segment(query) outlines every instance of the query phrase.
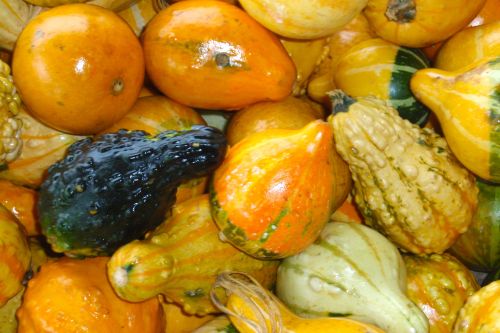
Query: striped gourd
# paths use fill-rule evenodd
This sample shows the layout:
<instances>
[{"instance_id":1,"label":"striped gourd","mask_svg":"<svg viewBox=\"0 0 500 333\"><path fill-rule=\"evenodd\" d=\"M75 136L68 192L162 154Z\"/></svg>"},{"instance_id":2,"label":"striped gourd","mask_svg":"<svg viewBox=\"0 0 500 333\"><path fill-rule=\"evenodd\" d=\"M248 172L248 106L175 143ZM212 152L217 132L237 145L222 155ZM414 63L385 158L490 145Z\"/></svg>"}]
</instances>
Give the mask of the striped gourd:
<instances>
[{"instance_id":1,"label":"striped gourd","mask_svg":"<svg viewBox=\"0 0 500 333\"><path fill-rule=\"evenodd\" d=\"M500 184L500 56L484 59L452 72L436 69L423 69L416 72L411 80L411 88L416 97L429 107L437 116L447 142L454 154L463 165L478 176L488 181Z\"/></svg>"},{"instance_id":2,"label":"striped gourd","mask_svg":"<svg viewBox=\"0 0 500 333\"><path fill-rule=\"evenodd\" d=\"M12 162L7 164L7 169L0 171L0 179L6 179L18 184L35 188L39 187L48 168L54 163L63 157L69 145L85 137L72 135L60 132L44 125L31 116L21 107L18 118L22 121L23 125L21 133L21 138L23 141L23 148L19 157Z\"/></svg>"},{"instance_id":3,"label":"striped gourd","mask_svg":"<svg viewBox=\"0 0 500 333\"><path fill-rule=\"evenodd\" d=\"M435 254L420 256L410 255L403 255L403 259L407 270L407 295L425 314L429 320L430 328L429 333L450 333L457 316L459 311L469 296L480 288L474 276L459 260L448 254Z\"/></svg>"},{"instance_id":4,"label":"striped gourd","mask_svg":"<svg viewBox=\"0 0 500 333\"><path fill-rule=\"evenodd\" d=\"M136 34L137 36L141 35L144 28L147 24L157 13L154 7L154 0L140 0L127 8L118 12L118 13L130 26Z\"/></svg>"},{"instance_id":5,"label":"striped gourd","mask_svg":"<svg viewBox=\"0 0 500 333\"><path fill-rule=\"evenodd\" d=\"M478 207L475 213L471 224L465 233L460 236L450 249L451 253L459 259L471 269L478 271L488 272L496 270L500 270L500 185L494 185L477 180L477 185L479 189L478 200Z\"/></svg>"},{"instance_id":6,"label":"striped gourd","mask_svg":"<svg viewBox=\"0 0 500 333\"><path fill-rule=\"evenodd\" d=\"M453 329L453 333L495 333L500 332L500 280L496 280L483 287L470 297L460 311Z\"/></svg>"},{"instance_id":7,"label":"striped gourd","mask_svg":"<svg viewBox=\"0 0 500 333\"><path fill-rule=\"evenodd\" d=\"M428 61L420 50L407 48L396 45L378 38L363 41L357 44L344 54L338 62L335 72L334 77L336 87L355 97L372 95L381 99L388 101L391 106L397 109L401 117L411 122L423 126L427 121L430 112L426 107L416 100L410 89L409 83L412 76L417 70L428 67Z\"/></svg>"},{"instance_id":8,"label":"striped gourd","mask_svg":"<svg viewBox=\"0 0 500 333\"><path fill-rule=\"evenodd\" d=\"M24 277L29 268L31 257L29 246L25 233L21 225L17 222L15 218L4 206L0 205L0 295L0 306L3 306L9 299L17 294L21 290Z\"/></svg>"},{"instance_id":9,"label":"striped gourd","mask_svg":"<svg viewBox=\"0 0 500 333\"><path fill-rule=\"evenodd\" d=\"M145 240L132 242L115 251L108 264L108 277L114 289L122 298L132 301L140 301L162 294L167 300L181 305L186 313L204 315L208 313L217 312L210 300L209 292L218 273L229 270L235 270L249 273L268 288L274 283L278 261L258 261L219 239L219 232L211 216L208 195L202 195L186 201L174 206L172 216Z\"/></svg>"},{"instance_id":10,"label":"striped gourd","mask_svg":"<svg viewBox=\"0 0 500 333\"><path fill-rule=\"evenodd\" d=\"M390 241L374 230L361 224L337 222L333 222L326 225L317 241L301 253L285 259L278 269L276 289L277 295L296 314L308 317L346 317L376 324L388 333L428 333L428 320L418 307L409 300L405 294L405 285L406 273L403 261L397 249Z\"/></svg>"},{"instance_id":11,"label":"striped gourd","mask_svg":"<svg viewBox=\"0 0 500 333\"><path fill-rule=\"evenodd\" d=\"M18 36L30 19L37 15L41 10L41 8L32 5L22 0L0 0L0 49L4 49L12 51Z\"/></svg>"}]
</instances>

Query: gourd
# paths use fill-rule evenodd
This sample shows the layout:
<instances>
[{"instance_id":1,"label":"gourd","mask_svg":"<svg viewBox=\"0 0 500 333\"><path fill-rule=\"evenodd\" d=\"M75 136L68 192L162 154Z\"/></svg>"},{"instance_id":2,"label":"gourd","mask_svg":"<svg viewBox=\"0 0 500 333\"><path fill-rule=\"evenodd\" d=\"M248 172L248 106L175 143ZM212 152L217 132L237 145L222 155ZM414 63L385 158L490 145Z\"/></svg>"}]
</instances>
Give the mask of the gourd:
<instances>
[{"instance_id":1,"label":"gourd","mask_svg":"<svg viewBox=\"0 0 500 333\"><path fill-rule=\"evenodd\" d=\"M269 291L265 289L254 279L249 276L238 273L226 272L220 274L215 282L212 297L214 304L229 316L232 323L241 333L288 332L293 333L334 332L353 333L357 332L372 333L383 333L381 329L371 325L344 318L301 318L294 314L275 296ZM225 305L220 301L216 294L217 288L222 288L226 293L227 301Z\"/></svg>"},{"instance_id":2,"label":"gourd","mask_svg":"<svg viewBox=\"0 0 500 333\"><path fill-rule=\"evenodd\" d=\"M500 56L493 58L484 59L479 62L473 63L456 71L450 72L437 69L425 69L417 71L411 80L411 89L417 98L431 109L437 116L447 142L457 159L468 169L483 179L500 184L500 124L498 120L500 116L500 96L498 92L500 84Z\"/></svg>"},{"instance_id":3,"label":"gourd","mask_svg":"<svg viewBox=\"0 0 500 333\"><path fill-rule=\"evenodd\" d=\"M189 333L215 318L215 315L203 315L205 316L190 315L184 312L178 304L167 302L161 297L159 297L162 305L165 321L164 325L165 329L165 333Z\"/></svg>"},{"instance_id":4,"label":"gourd","mask_svg":"<svg viewBox=\"0 0 500 333\"><path fill-rule=\"evenodd\" d=\"M465 232L472 221L472 217L477 206L477 189L474 176L456 160L449 149L445 140L430 129L419 127L401 118L396 111L381 100L371 97L350 98L341 91L336 91L331 94L334 112L329 121L333 127L337 151L347 162L351 171L354 185L353 189L354 199L366 224L380 231L403 250L418 254L429 253L440 253L449 248L461 233Z\"/></svg>"},{"instance_id":5,"label":"gourd","mask_svg":"<svg viewBox=\"0 0 500 333\"><path fill-rule=\"evenodd\" d=\"M153 5L155 1L149 0L138 0L129 7L118 12L118 13L129 25L134 31L137 36L140 36L144 28L147 24L157 13Z\"/></svg>"},{"instance_id":6,"label":"gourd","mask_svg":"<svg viewBox=\"0 0 500 333\"><path fill-rule=\"evenodd\" d=\"M448 254L432 254L423 256L407 255L402 255L404 260L407 272L407 295L425 314L429 320L430 328L429 333L450 333L459 311L464 304L468 297L478 290L479 286L474 276L462 263L452 256Z\"/></svg>"},{"instance_id":7,"label":"gourd","mask_svg":"<svg viewBox=\"0 0 500 333\"><path fill-rule=\"evenodd\" d=\"M228 270L236 270L249 273L269 289L274 284L278 262L257 260L247 255L219 239L219 232L211 216L208 195L202 195L186 201L174 206L172 215L143 241L135 240L120 248L114 253L108 264L108 278L115 291L121 297L132 302L146 300L162 293L168 301L180 305L186 314L204 315L218 311L211 302L209 295L210 289L219 273Z\"/></svg>"},{"instance_id":8,"label":"gourd","mask_svg":"<svg viewBox=\"0 0 500 333\"><path fill-rule=\"evenodd\" d=\"M54 163L63 157L67 149L72 143L85 138L85 136L81 136L73 135L61 132L46 126L27 113L22 104L17 117L22 123L20 139L22 140L23 146L18 158L8 163L5 170L0 170L0 179L4 179L9 180L17 184L33 188L38 188L41 184L49 167Z\"/></svg>"},{"instance_id":9,"label":"gourd","mask_svg":"<svg viewBox=\"0 0 500 333\"><path fill-rule=\"evenodd\" d=\"M31 257L30 251L24 229L17 221L16 219L4 206L0 205L0 286L0 306L3 306L9 299L13 297L21 290L23 280L29 269Z\"/></svg>"},{"instance_id":10,"label":"gourd","mask_svg":"<svg viewBox=\"0 0 500 333\"><path fill-rule=\"evenodd\" d=\"M315 71L311 76L307 88L307 93L310 98L322 104L328 105L329 100L326 93L331 90L335 89L334 76L337 64L340 59L350 48L363 41L369 39L377 37L371 29L365 16L361 12L347 24L327 38L327 54L322 57L321 62L317 67Z\"/></svg>"},{"instance_id":11,"label":"gourd","mask_svg":"<svg viewBox=\"0 0 500 333\"><path fill-rule=\"evenodd\" d=\"M47 176L40 189L37 208L42 231L54 250L70 256L90 256L110 254L120 246L140 237L160 224L175 200L175 193L179 184L188 179L204 176L212 171L222 162L226 149L225 138L219 130L209 127L197 125L186 131L165 131L155 136L150 136L142 131L130 131L122 130L79 141L70 146L65 158L50 167Z\"/></svg>"},{"instance_id":12,"label":"gourd","mask_svg":"<svg viewBox=\"0 0 500 333\"><path fill-rule=\"evenodd\" d=\"M406 288L406 275L404 263L396 247L378 232L364 225L353 223L333 222L326 225L317 241L299 254L285 259L279 267L276 286L276 294L295 314L308 317L345 317L375 324L388 333L428 332L428 320L418 307L410 301L405 294Z\"/></svg>"},{"instance_id":13,"label":"gourd","mask_svg":"<svg viewBox=\"0 0 500 333\"><path fill-rule=\"evenodd\" d=\"M411 47L424 47L444 40L451 36L466 26L479 12L483 6L486 0L443 0L439 1L429 0L369 0L364 10L367 19L377 35L386 40L399 45Z\"/></svg>"},{"instance_id":14,"label":"gourd","mask_svg":"<svg viewBox=\"0 0 500 333\"><path fill-rule=\"evenodd\" d=\"M459 69L484 58L492 57L500 55L500 21L496 21L491 23L474 27L470 27L459 32L446 41L438 53L433 67L447 71L459 70Z\"/></svg>"},{"instance_id":15,"label":"gourd","mask_svg":"<svg viewBox=\"0 0 500 333\"><path fill-rule=\"evenodd\" d=\"M239 333L226 315L221 315L208 322L192 332L193 333Z\"/></svg>"},{"instance_id":16,"label":"gourd","mask_svg":"<svg viewBox=\"0 0 500 333\"><path fill-rule=\"evenodd\" d=\"M103 131L103 133L108 133L117 131L121 129L134 130L142 130L152 135L156 135L165 130L186 130L195 125L206 125L205 120L193 109L175 102L164 96L157 95L140 97L124 117L110 127ZM181 202L204 192L207 184L207 177L201 177L188 180L180 183L176 193L176 203Z\"/></svg>"},{"instance_id":17,"label":"gourd","mask_svg":"<svg viewBox=\"0 0 500 333\"><path fill-rule=\"evenodd\" d=\"M24 26L28 23L30 19L39 14L42 8L30 4L22 0L0 0L0 50L2 49L12 51L18 36L22 30Z\"/></svg>"},{"instance_id":18,"label":"gourd","mask_svg":"<svg viewBox=\"0 0 500 333\"><path fill-rule=\"evenodd\" d=\"M500 280L497 280L483 287L470 297L460 311L453 329L453 333L485 333L500 332Z\"/></svg>"},{"instance_id":19,"label":"gourd","mask_svg":"<svg viewBox=\"0 0 500 333\"><path fill-rule=\"evenodd\" d=\"M17 312L18 322L18 333L116 332L133 333L137 332L148 333L163 333L163 318L162 309L157 299L152 299L146 302L138 303L130 303L119 298L113 291L106 278L106 264L109 258L105 257L89 258L82 260L68 258L64 257L41 265L40 271L28 282L21 306Z\"/></svg>"},{"instance_id":20,"label":"gourd","mask_svg":"<svg viewBox=\"0 0 500 333\"><path fill-rule=\"evenodd\" d=\"M35 213L35 208L37 197L37 193L35 190L25 187L16 185L6 180L0 180L0 204L7 208L17 220L24 228L27 236L35 236L40 235L39 225Z\"/></svg>"},{"instance_id":21,"label":"gourd","mask_svg":"<svg viewBox=\"0 0 500 333\"><path fill-rule=\"evenodd\" d=\"M254 18L265 27L277 34L286 37L296 39L314 39L328 36L341 28L348 23L358 14L359 14L366 4L368 0L329 0L325 1L315 0L297 0L293 1L279 0L240 0L239 2L244 9Z\"/></svg>"},{"instance_id":22,"label":"gourd","mask_svg":"<svg viewBox=\"0 0 500 333\"><path fill-rule=\"evenodd\" d=\"M363 223L363 219L351 195L349 195L339 208L335 210L331 217L331 221L344 222Z\"/></svg>"},{"instance_id":23,"label":"gourd","mask_svg":"<svg viewBox=\"0 0 500 333\"><path fill-rule=\"evenodd\" d=\"M474 271L488 272L500 269L500 185L494 185L478 180L477 185L479 190L478 199L478 206L471 224L465 233L461 235L449 250L456 257Z\"/></svg>"},{"instance_id":24,"label":"gourd","mask_svg":"<svg viewBox=\"0 0 500 333\"><path fill-rule=\"evenodd\" d=\"M338 61L334 75L335 86L352 97L373 96L388 101L388 104L396 109L401 117L421 126L425 125L429 115L429 111L426 107L416 100L411 91L409 83L412 76L417 70L429 67L429 64L425 56L421 51L396 45L381 39L377 38L363 41L357 44L346 52Z\"/></svg>"},{"instance_id":25,"label":"gourd","mask_svg":"<svg viewBox=\"0 0 500 333\"><path fill-rule=\"evenodd\" d=\"M0 167L4 167L6 163L10 162L16 159L20 154L23 142L20 137L21 133L22 122L17 117L20 108L21 100L17 92L11 75L10 74L10 68L8 64L0 60Z\"/></svg>"},{"instance_id":26,"label":"gourd","mask_svg":"<svg viewBox=\"0 0 500 333\"><path fill-rule=\"evenodd\" d=\"M350 177L345 164L333 149L333 134L330 126L322 120L317 120L297 130L272 129L249 135L230 149L221 166L215 171L210 184L210 197L213 217L224 237L236 247L255 257L265 259L275 259L287 257L301 251L314 241L334 210L344 201L350 188Z\"/></svg>"}]
</instances>

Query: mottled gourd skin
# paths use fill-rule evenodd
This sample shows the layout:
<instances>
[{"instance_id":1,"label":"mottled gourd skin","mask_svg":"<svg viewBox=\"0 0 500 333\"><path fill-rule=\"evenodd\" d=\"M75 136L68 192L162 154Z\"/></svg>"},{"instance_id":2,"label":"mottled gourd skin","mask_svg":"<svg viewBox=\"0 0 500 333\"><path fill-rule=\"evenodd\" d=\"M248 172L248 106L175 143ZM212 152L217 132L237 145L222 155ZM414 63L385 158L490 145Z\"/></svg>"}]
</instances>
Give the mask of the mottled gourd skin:
<instances>
[{"instance_id":1,"label":"mottled gourd skin","mask_svg":"<svg viewBox=\"0 0 500 333\"><path fill-rule=\"evenodd\" d=\"M334 103L335 114L328 119L333 125L337 151L348 164L354 181L354 198L366 223L381 232L403 250L417 254L430 253L441 253L450 247L460 234L465 232L470 224L478 202L478 191L474 176L457 161L443 138L430 129L422 129L399 116L396 111L381 100L373 97L361 97L356 100L350 98L338 89L330 95Z\"/></svg>"},{"instance_id":2,"label":"mottled gourd skin","mask_svg":"<svg viewBox=\"0 0 500 333\"><path fill-rule=\"evenodd\" d=\"M214 128L203 126L193 126L189 131L165 131L153 137L142 131L131 131L121 130L115 133L100 135L93 140L89 138L77 142L70 146L66 157L49 168L47 177L40 188L38 209L42 230L55 252L64 252L70 256L90 256L110 254L120 246L134 239L140 238L160 224L175 200L175 192L180 182L193 178L207 175L221 163L226 151L226 142L222 133Z\"/></svg>"}]
</instances>

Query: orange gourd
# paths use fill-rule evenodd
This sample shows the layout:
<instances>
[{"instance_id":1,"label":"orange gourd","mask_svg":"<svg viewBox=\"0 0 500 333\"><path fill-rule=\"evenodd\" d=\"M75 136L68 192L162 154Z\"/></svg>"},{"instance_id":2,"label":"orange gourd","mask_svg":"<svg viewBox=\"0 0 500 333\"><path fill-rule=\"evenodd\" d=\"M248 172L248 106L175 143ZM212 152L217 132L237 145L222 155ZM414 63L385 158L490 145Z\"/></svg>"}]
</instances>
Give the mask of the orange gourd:
<instances>
[{"instance_id":1,"label":"orange gourd","mask_svg":"<svg viewBox=\"0 0 500 333\"><path fill-rule=\"evenodd\" d=\"M364 12L371 26L377 35L397 45L412 47L425 47L444 40L451 36L466 26L479 12L485 3L485 0L442 0L438 1L432 0L369 0Z\"/></svg>"},{"instance_id":2,"label":"orange gourd","mask_svg":"<svg viewBox=\"0 0 500 333\"><path fill-rule=\"evenodd\" d=\"M190 333L204 324L216 317L213 315L208 315L200 316L187 314L187 313L183 311L182 307L174 303L170 303L163 301L161 303L163 308L165 320L165 333Z\"/></svg>"},{"instance_id":3,"label":"orange gourd","mask_svg":"<svg viewBox=\"0 0 500 333\"><path fill-rule=\"evenodd\" d=\"M20 186L6 180L0 180L0 204L2 205L10 211L24 227L28 236L35 236L40 235L40 231L37 219L35 215L35 206L37 198L37 192L34 190L26 187Z\"/></svg>"},{"instance_id":4,"label":"orange gourd","mask_svg":"<svg viewBox=\"0 0 500 333\"><path fill-rule=\"evenodd\" d=\"M230 149L223 164L214 172L210 190L213 217L227 240L240 249L253 256L260 258L282 258L298 253L314 241L334 210L344 201L350 188L351 180L344 161L336 153L333 147L333 137L332 128L323 120L317 120L298 130L271 129L248 136Z\"/></svg>"},{"instance_id":5,"label":"orange gourd","mask_svg":"<svg viewBox=\"0 0 500 333\"><path fill-rule=\"evenodd\" d=\"M29 268L31 257L30 251L24 229L16 220L14 216L4 207L0 204L0 295L0 306L3 306L9 299L13 297L21 290L23 278Z\"/></svg>"},{"instance_id":6,"label":"orange gourd","mask_svg":"<svg viewBox=\"0 0 500 333\"><path fill-rule=\"evenodd\" d=\"M337 222L344 222L363 223L363 218L355 204L351 195L349 195L339 208L335 210L331 217L331 220Z\"/></svg>"},{"instance_id":7,"label":"orange gourd","mask_svg":"<svg viewBox=\"0 0 500 333\"><path fill-rule=\"evenodd\" d=\"M107 257L97 257L83 260L64 258L42 264L40 271L29 282L25 292L23 302L17 313L19 324L18 333L61 333L110 332L131 333L135 332L148 333L163 333L163 315L161 306L157 298L141 303L132 303L122 300L115 294L106 278L106 269Z\"/></svg>"},{"instance_id":8,"label":"orange gourd","mask_svg":"<svg viewBox=\"0 0 500 333\"><path fill-rule=\"evenodd\" d=\"M224 109L231 110L238 109L256 102L266 100L279 100L291 94L296 74L295 66L277 37L264 28L240 8L222 1L206 0L197 1L181 1L170 6L158 13L148 24L142 37L147 72L153 83L162 93L183 104L193 107L207 109Z\"/></svg>"},{"instance_id":9,"label":"orange gourd","mask_svg":"<svg viewBox=\"0 0 500 333\"><path fill-rule=\"evenodd\" d=\"M158 96L150 96L140 97L129 112L120 120L102 132L107 133L118 131L119 129L138 130L142 130L147 132L152 135L156 135L165 130L186 130L197 124L206 125L205 121L197 112L190 108L173 101L164 96L156 95ZM204 192L207 184L207 176L186 181L180 184L176 193L176 202L178 203L193 197Z\"/></svg>"}]
</instances>

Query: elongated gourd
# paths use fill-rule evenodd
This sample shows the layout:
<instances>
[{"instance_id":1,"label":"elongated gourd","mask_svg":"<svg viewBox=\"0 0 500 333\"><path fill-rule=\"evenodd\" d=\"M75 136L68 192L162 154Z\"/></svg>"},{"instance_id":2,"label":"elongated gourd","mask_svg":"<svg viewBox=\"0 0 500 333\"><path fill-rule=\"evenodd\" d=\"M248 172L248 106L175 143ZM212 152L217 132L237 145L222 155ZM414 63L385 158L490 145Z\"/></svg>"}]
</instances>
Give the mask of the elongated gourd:
<instances>
[{"instance_id":1,"label":"elongated gourd","mask_svg":"<svg viewBox=\"0 0 500 333\"><path fill-rule=\"evenodd\" d=\"M240 273L226 272L219 275L216 281L211 295L214 303L217 307L228 315L231 321L240 333L288 332L293 333L313 333L317 332L328 333L384 333L381 329L372 325L345 318L302 318L294 314L273 294L259 285L257 281L249 276ZM225 305L219 300L215 292L219 287L226 291L227 301Z\"/></svg>"},{"instance_id":2,"label":"elongated gourd","mask_svg":"<svg viewBox=\"0 0 500 333\"><path fill-rule=\"evenodd\" d=\"M419 127L401 118L394 109L388 106L384 101L370 97L352 99L340 91L334 91L331 96L334 103L334 114L328 119L333 126L337 150L349 165L354 182L354 199L364 218L365 223L380 231L398 246L404 250L418 254L427 253L440 253L449 248L461 233L465 232L472 220L473 214L477 206L477 189L474 176L456 160L449 149L445 140L430 129Z\"/></svg>"},{"instance_id":3,"label":"elongated gourd","mask_svg":"<svg viewBox=\"0 0 500 333\"><path fill-rule=\"evenodd\" d=\"M317 241L299 254L285 259L279 267L275 294L297 315L312 317L345 317L376 324L388 333L421 333L428 332L428 320L418 307L406 297L406 273L403 261L396 247L378 232L364 225L353 223L333 222L326 225Z\"/></svg>"},{"instance_id":4,"label":"elongated gourd","mask_svg":"<svg viewBox=\"0 0 500 333\"><path fill-rule=\"evenodd\" d=\"M437 69L425 69L417 71L411 80L411 88L416 97L433 111L437 116L446 139L451 149L461 163L478 176L488 181L500 184L500 56L484 59L479 62L473 63L456 71L450 72Z\"/></svg>"},{"instance_id":5,"label":"elongated gourd","mask_svg":"<svg viewBox=\"0 0 500 333\"><path fill-rule=\"evenodd\" d=\"M210 194L212 213L216 222L225 238L235 246L249 254L258 258L276 259L285 257L298 253L314 241L334 210L343 202L350 188L350 177L345 164L333 148L333 137L330 125L321 120L316 120L297 130L288 130L272 129L250 135L231 148L222 164L214 173L211 183Z\"/></svg>"},{"instance_id":6,"label":"elongated gourd","mask_svg":"<svg viewBox=\"0 0 500 333\"><path fill-rule=\"evenodd\" d=\"M114 289L119 296L130 301L140 301L162 294L170 301L179 304L187 314L196 314L201 315L217 312L209 298L209 291L219 273L228 270L236 270L246 272L253 276L265 286L269 288L274 283L278 262L258 260L247 255L219 239L219 232L211 216L208 195L202 195L186 201L175 206L171 217L143 241L136 240L122 247L115 252L108 263L108 277Z\"/></svg>"}]
</instances>

